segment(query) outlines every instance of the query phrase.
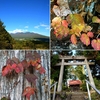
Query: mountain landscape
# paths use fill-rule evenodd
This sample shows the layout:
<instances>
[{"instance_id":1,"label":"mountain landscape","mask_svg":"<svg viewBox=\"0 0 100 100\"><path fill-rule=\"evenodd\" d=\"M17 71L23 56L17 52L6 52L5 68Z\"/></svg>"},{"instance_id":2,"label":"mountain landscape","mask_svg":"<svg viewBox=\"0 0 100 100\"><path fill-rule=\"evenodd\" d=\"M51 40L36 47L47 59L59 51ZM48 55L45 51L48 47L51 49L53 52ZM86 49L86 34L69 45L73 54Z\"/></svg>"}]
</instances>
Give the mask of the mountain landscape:
<instances>
[{"instance_id":1,"label":"mountain landscape","mask_svg":"<svg viewBox=\"0 0 100 100\"><path fill-rule=\"evenodd\" d=\"M10 33L11 36L15 39L20 40L24 40L28 39L32 40L41 41L49 42L49 37L47 36L42 35L37 33L31 32L18 32L16 33Z\"/></svg>"}]
</instances>

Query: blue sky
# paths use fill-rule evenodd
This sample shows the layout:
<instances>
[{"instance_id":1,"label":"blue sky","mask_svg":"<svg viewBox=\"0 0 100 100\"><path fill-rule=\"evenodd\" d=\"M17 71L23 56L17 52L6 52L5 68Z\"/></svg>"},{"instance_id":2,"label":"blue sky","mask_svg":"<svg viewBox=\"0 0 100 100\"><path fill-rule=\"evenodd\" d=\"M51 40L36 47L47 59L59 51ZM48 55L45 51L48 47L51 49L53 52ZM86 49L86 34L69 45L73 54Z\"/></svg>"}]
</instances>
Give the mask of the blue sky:
<instances>
[{"instance_id":1,"label":"blue sky","mask_svg":"<svg viewBox=\"0 0 100 100\"><path fill-rule=\"evenodd\" d=\"M51 0L0 0L0 17L1 21L3 21L7 31L12 33L19 32L25 32L30 31L28 32L33 32L41 34L48 36L50 35L49 28L50 30L49 26L50 22L50 16L48 15L50 15L49 11L50 5L49 1Z\"/></svg>"}]
</instances>

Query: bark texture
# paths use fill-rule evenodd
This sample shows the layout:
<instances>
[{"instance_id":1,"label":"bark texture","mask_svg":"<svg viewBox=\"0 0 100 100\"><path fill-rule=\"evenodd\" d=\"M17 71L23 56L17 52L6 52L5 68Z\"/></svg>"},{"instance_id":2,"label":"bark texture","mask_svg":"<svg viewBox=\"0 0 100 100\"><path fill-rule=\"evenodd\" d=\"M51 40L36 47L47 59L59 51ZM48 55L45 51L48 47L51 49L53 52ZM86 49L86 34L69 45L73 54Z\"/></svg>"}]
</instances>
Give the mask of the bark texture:
<instances>
[{"instance_id":1,"label":"bark texture","mask_svg":"<svg viewBox=\"0 0 100 100\"><path fill-rule=\"evenodd\" d=\"M21 61L25 59L25 56L27 52L31 52L34 53L34 51L30 51L16 50L12 51L14 50L10 50L8 51L3 50L1 51L0 52L0 100L3 97L7 97L10 91L10 96L11 100L27 100L26 98L22 96L22 93L25 87L30 86L32 85L25 79L25 78L22 72L20 75L18 75L17 81L21 80L20 81L16 86L17 87L13 88L15 80L17 79L13 79L12 81L7 80L5 77L3 77L1 73L2 69L3 66L6 65L6 60L9 58L15 57L19 58L20 62ZM38 78L36 82L36 86L38 91L37 90L37 94L36 92L35 95L31 96L31 99L29 100L50 100L50 91L49 93L50 89L49 90L50 86L50 51L46 50L40 51L39 50L37 51L41 56L41 60L42 66L46 69L46 73L41 75L40 73L39 75L38 71L36 74ZM45 78L45 83L43 79ZM11 90L12 87L13 89Z\"/></svg>"}]
</instances>

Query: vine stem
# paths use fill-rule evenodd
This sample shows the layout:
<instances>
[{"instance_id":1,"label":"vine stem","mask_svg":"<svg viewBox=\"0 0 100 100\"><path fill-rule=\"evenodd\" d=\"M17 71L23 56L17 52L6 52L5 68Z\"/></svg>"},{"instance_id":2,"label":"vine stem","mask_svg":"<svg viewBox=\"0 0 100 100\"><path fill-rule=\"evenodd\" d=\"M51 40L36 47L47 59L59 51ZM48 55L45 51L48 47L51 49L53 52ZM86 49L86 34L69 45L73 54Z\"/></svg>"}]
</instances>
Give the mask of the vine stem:
<instances>
[{"instance_id":1,"label":"vine stem","mask_svg":"<svg viewBox=\"0 0 100 100\"><path fill-rule=\"evenodd\" d=\"M99 33L96 38L98 38L100 35L100 33Z\"/></svg>"}]
</instances>

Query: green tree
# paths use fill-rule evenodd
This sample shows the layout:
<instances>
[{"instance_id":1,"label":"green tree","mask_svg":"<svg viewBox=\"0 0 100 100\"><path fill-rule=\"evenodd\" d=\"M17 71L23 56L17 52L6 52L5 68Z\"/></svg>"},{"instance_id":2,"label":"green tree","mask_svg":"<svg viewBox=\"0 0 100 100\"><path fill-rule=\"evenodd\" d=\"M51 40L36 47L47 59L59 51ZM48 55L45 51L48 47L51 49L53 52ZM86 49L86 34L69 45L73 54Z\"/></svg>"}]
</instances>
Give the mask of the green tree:
<instances>
[{"instance_id":1,"label":"green tree","mask_svg":"<svg viewBox=\"0 0 100 100\"><path fill-rule=\"evenodd\" d=\"M12 42L13 44L13 39L10 34L6 31L4 24L1 20L0 23L0 49L12 49L13 47Z\"/></svg>"}]
</instances>

